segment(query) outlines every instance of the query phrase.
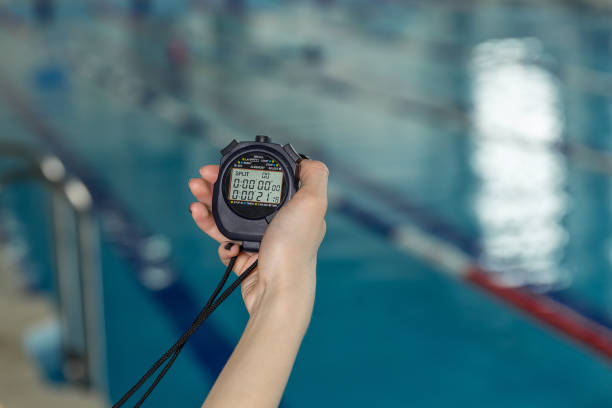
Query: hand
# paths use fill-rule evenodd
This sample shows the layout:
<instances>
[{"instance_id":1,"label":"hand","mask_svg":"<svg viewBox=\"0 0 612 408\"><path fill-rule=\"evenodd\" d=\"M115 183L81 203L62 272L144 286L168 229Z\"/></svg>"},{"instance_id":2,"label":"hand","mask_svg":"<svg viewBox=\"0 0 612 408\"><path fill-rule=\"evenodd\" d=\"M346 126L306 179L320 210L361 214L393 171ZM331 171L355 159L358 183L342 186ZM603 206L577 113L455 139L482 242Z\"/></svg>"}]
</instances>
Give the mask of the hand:
<instances>
[{"instance_id":1,"label":"hand","mask_svg":"<svg viewBox=\"0 0 612 408\"><path fill-rule=\"evenodd\" d=\"M283 308L290 306L299 306L309 317L313 306L316 281L316 264L317 252L325 233L326 225L324 219L327 207L327 189L328 169L322 162L303 159L300 172L301 188L280 210L269 225L262 240L259 253L240 252L239 243L231 241L221 233L217 227L211 211L213 186L218 177L219 167L215 165L207 165L200 169L201 178L194 178L189 181L189 188L198 201L191 204L190 209L194 220L200 229L220 243L218 252L222 262L227 265L232 257L237 256L234 272L239 275L258 258L258 267L242 284L241 291L245 305L251 316L267 300L281 303Z\"/></svg>"}]
</instances>

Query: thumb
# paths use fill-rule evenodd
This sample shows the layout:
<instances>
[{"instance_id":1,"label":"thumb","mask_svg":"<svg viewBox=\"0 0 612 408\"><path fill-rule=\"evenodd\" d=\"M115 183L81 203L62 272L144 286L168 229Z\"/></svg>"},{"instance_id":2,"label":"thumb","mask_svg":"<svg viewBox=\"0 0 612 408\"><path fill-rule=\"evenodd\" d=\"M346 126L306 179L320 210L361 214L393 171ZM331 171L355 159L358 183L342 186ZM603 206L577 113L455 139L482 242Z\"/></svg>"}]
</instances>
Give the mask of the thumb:
<instances>
[{"instance_id":1,"label":"thumb","mask_svg":"<svg viewBox=\"0 0 612 408\"><path fill-rule=\"evenodd\" d=\"M305 192L313 197L326 203L327 199L327 187L329 171L326 165L319 161L309 160L305 159L300 162L300 176L301 186L299 191Z\"/></svg>"}]
</instances>

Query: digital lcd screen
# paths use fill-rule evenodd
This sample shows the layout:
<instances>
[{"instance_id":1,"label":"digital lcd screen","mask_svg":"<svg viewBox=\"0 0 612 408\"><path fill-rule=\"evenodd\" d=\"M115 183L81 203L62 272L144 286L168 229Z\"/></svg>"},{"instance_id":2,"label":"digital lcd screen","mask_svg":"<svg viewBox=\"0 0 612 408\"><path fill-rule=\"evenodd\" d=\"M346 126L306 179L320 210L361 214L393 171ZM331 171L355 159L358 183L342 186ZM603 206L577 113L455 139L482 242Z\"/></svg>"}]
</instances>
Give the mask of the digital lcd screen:
<instances>
[{"instance_id":1,"label":"digital lcd screen","mask_svg":"<svg viewBox=\"0 0 612 408\"><path fill-rule=\"evenodd\" d=\"M250 169L238 168L232 168L229 190L229 200L250 202L252 203L279 204L281 199L283 175L283 171L274 171Z\"/></svg>"}]
</instances>

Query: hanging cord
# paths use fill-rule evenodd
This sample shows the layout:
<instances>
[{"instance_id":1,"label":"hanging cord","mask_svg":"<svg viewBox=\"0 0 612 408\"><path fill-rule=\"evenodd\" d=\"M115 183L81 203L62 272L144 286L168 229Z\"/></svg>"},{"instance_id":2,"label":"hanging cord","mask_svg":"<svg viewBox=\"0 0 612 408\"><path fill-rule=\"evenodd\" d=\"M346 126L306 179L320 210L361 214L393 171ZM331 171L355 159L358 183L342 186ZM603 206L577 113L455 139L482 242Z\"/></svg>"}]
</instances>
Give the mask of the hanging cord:
<instances>
[{"instance_id":1,"label":"hanging cord","mask_svg":"<svg viewBox=\"0 0 612 408\"><path fill-rule=\"evenodd\" d=\"M203 316L201 312L197 320L185 333L187 337L176 349L173 356L149 388L134 407L139 408L147 397L148 397L170 368L183 348L187 340L201 325L208 317L242 282L254 270L257 265L257 260L249 268L226 289L223 293L206 311L206 312ZM228 279L224 277L223 283ZM219 289L223 287L220 283ZM207 308L203 308L204 311Z\"/></svg>"},{"instance_id":2,"label":"hanging cord","mask_svg":"<svg viewBox=\"0 0 612 408\"><path fill-rule=\"evenodd\" d=\"M157 371L163 362L169 358L171 354L175 352L182 342L188 338L186 331L169 350L157 360L154 364L143 376L112 408L119 407L125 403L146 381L153 373ZM205 306L192 323L188 329L188 331L195 326L209 308L223 286L224 286L235 263L235 258L232 258L222 278L214 292L207 302Z\"/></svg>"},{"instance_id":3,"label":"hanging cord","mask_svg":"<svg viewBox=\"0 0 612 408\"><path fill-rule=\"evenodd\" d=\"M119 408L159 369L164 362L170 359L163 369L135 406L140 407L145 400L151 393L168 371L182 350L187 341L221 303L250 275L257 266L257 260L250 266L217 298L221 290L226 283L238 257L232 257L221 280L203 308L190 326L175 343L174 345L163 354L143 376L119 401L113 405L113 408Z\"/></svg>"}]
</instances>

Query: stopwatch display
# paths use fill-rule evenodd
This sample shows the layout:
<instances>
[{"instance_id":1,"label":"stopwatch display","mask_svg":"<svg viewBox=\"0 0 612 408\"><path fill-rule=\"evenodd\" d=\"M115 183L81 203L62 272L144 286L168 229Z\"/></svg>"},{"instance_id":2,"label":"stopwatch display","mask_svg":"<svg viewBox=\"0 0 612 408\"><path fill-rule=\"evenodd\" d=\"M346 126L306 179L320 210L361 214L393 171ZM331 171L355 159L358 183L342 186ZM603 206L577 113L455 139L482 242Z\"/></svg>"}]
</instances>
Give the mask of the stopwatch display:
<instances>
[{"instance_id":1,"label":"stopwatch display","mask_svg":"<svg viewBox=\"0 0 612 408\"><path fill-rule=\"evenodd\" d=\"M283 196L284 171L277 159L268 154L261 152L252 152L240 157L231 167L228 174L226 198L234 211L248 218L259 218L273 212L281 203Z\"/></svg>"},{"instance_id":2,"label":"stopwatch display","mask_svg":"<svg viewBox=\"0 0 612 408\"><path fill-rule=\"evenodd\" d=\"M241 200L250 205L275 205L279 203L281 195L283 175L282 171L270 171L266 170L233 168L231 172L229 195L232 200Z\"/></svg>"},{"instance_id":3,"label":"stopwatch display","mask_svg":"<svg viewBox=\"0 0 612 408\"><path fill-rule=\"evenodd\" d=\"M220 163L219 176L213 190L213 215L220 231L228 238L234 240L242 240L245 250L257 251L267 225L282 206L297 191L300 155L296 153L290 144L283 145L272 143L267 136L258 136L254 142L240 142L232 141L222 152L223 156Z\"/></svg>"}]
</instances>

